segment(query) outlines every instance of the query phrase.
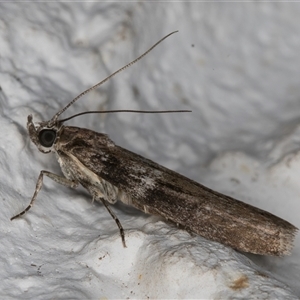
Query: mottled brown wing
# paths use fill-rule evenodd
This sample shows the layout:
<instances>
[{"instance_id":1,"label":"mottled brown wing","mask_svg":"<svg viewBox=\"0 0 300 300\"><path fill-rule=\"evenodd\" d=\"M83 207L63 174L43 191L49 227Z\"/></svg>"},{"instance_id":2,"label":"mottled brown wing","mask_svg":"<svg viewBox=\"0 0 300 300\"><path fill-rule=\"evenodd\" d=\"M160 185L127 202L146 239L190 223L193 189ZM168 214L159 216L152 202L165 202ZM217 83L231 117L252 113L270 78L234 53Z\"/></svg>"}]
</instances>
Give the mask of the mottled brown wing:
<instances>
[{"instance_id":1,"label":"mottled brown wing","mask_svg":"<svg viewBox=\"0 0 300 300\"><path fill-rule=\"evenodd\" d=\"M79 130L85 130L84 139L75 135L65 144L66 148L88 168L100 177L117 187L132 197L133 206L148 213L160 215L206 238L220 242L242 251L260 254L277 255L282 255L290 252L297 228L286 221L264 211L209 189L200 184L139 155L117 146L105 135L85 129ZM65 127L70 131L73 127ZM65 132L64 135L73 133Z\"/></svg>"}]
</instances>

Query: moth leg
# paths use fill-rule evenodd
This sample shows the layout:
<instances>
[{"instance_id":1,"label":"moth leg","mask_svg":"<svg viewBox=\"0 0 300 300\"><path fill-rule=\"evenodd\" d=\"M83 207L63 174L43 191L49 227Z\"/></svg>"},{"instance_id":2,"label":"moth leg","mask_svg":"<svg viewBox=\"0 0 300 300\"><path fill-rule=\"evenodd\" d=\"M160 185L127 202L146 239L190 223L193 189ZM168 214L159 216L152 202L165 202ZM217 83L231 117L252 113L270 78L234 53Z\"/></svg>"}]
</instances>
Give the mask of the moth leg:
<instances>
[{"instance_id":1,"label":"moth leg","mask_svg":"<svg viewBox=\"0 0 300 300\"><path fill-rule=\"evenodd\" d=\"M32 207L35 200L43 184L43 176L45 175L53 180L58 183L63 185L67 187L73 188L77 188L79 184L78 182L70 180L62 176L43 170L40 173L40 174L37 181L35 191L33 196L31 200L29 205L20 213L11 218L10 220L13 220L23 215Z\"/></svg>"},{"instance_id":2,"label":"moth leg","mask_svg":"<svg viewBox=\"0 0 300 300\"><path fill-rule=\"evenodd\" d=\"M123 228L119 220L112 210L111 209L107 203L103 198L100 198L101 201L107 210L115 221L120 231L120 233L122 241L123 247L125 248L127 247L125 241L124 229Z\"/></svg>"}]
</instances>

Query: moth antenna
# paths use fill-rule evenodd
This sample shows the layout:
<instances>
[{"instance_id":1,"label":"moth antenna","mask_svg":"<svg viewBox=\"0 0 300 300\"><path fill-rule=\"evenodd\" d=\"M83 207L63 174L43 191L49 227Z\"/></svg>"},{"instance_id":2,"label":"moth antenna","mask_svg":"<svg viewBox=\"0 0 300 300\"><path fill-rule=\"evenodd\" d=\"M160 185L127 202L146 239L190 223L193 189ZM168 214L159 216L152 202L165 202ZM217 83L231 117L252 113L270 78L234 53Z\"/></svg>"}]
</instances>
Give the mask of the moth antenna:
<instances>
[{"instance_id":1,"label":"moth antenna","mask_svg":"<svg viewBox=\"0 0 300 300\"><path fill-rule=\"evenodd\" d=\"M125 69L129 67L141 59L157 46L160 43L171 35L178 32L179 31L174 31L165 36L156 43L145 52L137 58L132 61L126 65L122 67L107 77L103 80L91 87L86 90L73 99L72 101L57 113L56 113L50 121L49 124L54 124L57 120L60 115L64 112L80 98L89 92L93 90L107 81L111 78Z\"/></svg>"},{"instance_id":2,"label":"moth antenna","mask_svg":"<svg viewBox=\"0 0 300 300\"><path fill-rule=\"evenodd\" d=\"M189 112L193 112L190 110L175 110L157 111L153 111L135 110L110 110L106 111L89 111L78 113L74 115L64 119L63 119L58 122L62 123L69 120L79 116L87 114L106 113L117 113L121 112L138 113L148 113L146 114L155 113L178 113Z\"/></svg>"}]
</instances>

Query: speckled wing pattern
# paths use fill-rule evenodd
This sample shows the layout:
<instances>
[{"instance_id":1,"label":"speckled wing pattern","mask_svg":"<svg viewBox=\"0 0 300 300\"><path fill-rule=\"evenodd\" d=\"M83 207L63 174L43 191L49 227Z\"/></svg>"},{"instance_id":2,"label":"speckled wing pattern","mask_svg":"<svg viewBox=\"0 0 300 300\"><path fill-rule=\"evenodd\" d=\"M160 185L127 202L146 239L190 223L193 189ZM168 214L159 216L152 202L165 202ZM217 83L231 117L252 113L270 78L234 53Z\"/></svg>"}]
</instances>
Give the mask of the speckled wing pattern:
<instances>
[{"instance_id":1,"label":"speckled wing pattern","mask_svg":"<svg viewBox=\"0 0 300 300\"><path fill-rule=\"evenodd\" d=\"M187 230L198 234L208 239L220 242L239 250L256 254L281 256L290 253L297 228L286 221L267 212L212 190L200 184L139 155L115 145L106 135L86 129L73 127L64 127L60 135L60 153L78 159L82 165L99 177L127 195L128 199L124 202L150 214L156 214L183 226Z\"/></svg>"}]
</instances>

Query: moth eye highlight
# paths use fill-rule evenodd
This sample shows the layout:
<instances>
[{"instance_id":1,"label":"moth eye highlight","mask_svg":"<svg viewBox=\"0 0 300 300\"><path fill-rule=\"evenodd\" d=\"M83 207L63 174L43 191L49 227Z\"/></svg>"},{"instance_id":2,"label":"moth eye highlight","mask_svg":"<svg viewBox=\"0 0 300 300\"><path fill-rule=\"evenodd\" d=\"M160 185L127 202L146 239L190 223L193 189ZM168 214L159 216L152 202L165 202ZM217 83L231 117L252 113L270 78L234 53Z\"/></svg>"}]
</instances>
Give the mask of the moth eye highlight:
<instances>
[{"instance_id":1,"label":"moth eye highlight","mask_svg":"<svg viewBox=\"0 0 300 300\"><path fill-rule=\"evenodd\" d=\"M52 130L42 130L39 134L39 141L42 146L47 147L51 147L53 144L56 138L56 131Z\"/></svg>"}]
</instances>

